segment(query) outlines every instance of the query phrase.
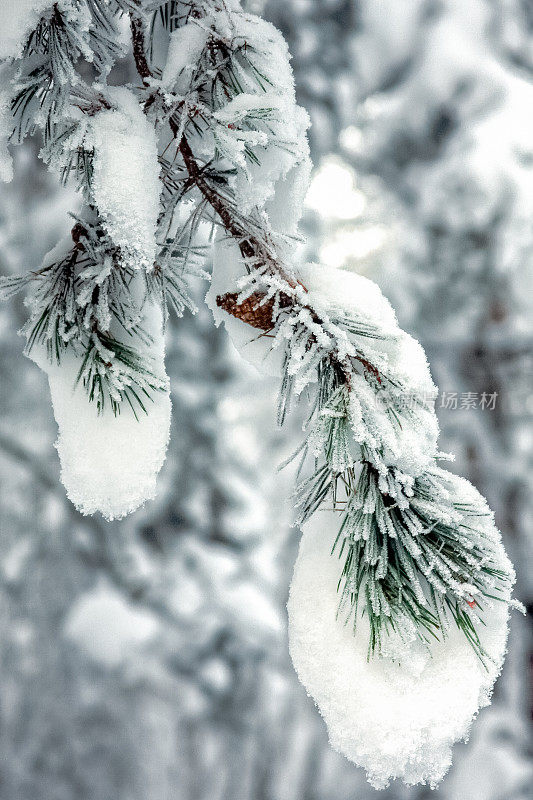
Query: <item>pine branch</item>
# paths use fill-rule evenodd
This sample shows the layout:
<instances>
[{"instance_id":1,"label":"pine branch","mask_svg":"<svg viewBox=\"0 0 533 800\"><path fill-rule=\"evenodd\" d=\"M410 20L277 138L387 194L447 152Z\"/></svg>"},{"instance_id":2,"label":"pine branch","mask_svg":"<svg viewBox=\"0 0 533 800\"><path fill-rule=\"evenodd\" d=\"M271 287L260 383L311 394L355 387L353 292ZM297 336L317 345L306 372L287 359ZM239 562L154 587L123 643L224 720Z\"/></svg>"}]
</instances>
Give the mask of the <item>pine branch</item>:
<instances>
[{"instance_id":1,"label":"pine branch","mask_svg":"<svg viewBox=\"0 0 533 800\"><path fill-rule=\"evenodd\" d=\"M151 3L151 26L140 0L87 0L93 25L88 26L76 3L68 20L58 4L43 17L28 41L17 79L12 105L20 137L37 127L43 130L46 160L60 170L64 182L74 175L88 205L72 230L73 247L32 275L0 281L5 295L31 285L31 315L27 325L28 350L39 344L59 363L68 347L79 360L78 380L101 411L109 407L116 415L125 401L135 413L147 411L147 400L167 385L148 356L152 342L143 327L145 301L180 312L193 306L186 290L184 274L200 274L198 236L204 224L218 225L239 251L243 274L231 289L215 299L220 308L264 334L284 354L278 416L282 424L292 399L307 390L311 400L306 439L298 451L303 470L310 460L313 466L297 491L301 523L329 501L339 513L340 530L335 549L343 558L341 607L355 618L362 607L370 622L370 652L379 652L385 634L406 627L423 640L444 634L450 619L461 629L478 654L482 656L474 624L485 598L496 596L510 575L500 574L491 560L491 544L467 507L454 506L446 489L448 479L435 469L436 435L426 454L415 440L436 422L420 386L433 387L424 363L411 371L402 345L411 353L408 337L387 316L362 307L354 293L353 308L312 285L303 267L291 265L291 226L275 228L263 197L271 196L279 177L271 168L274 154L282 154L283 174L307 164L306 114L296 107L290 79L278 77L271 52L286 60L286 52L269 27L241 12L239 6L207 0L183 4ZM99 122L107 143L118 119L118 137L132 121L150 142L149 170L161 204L149 221L148 243L127 227L115 232L97 189ZM102 69L113 64L121 47L116 23L119 13L129 13L133 59L142 85L117 90L85 81L77 65L82 58ZM155 60L153 45L159 19L167 33L189 25L191 55L178 59L173 87ZM166 146L158 158L154 134L161 134ZM268 149L269 165L261 175L264 148ZM409 395L414 408L404 408L400 401ZM118 217L128 217L121 198ZM142 164L143 150L132 150ZM172 143L173 157L165 155Z\"/></svg>"},{"instance_id":2,"label":"pine branch","mask_svg":"<svg viewBox=\"0 0 533 800\"><path fill-rule=\"evenodd\" d=\"M289 312L304 308L309 312L314 323L320 326L323 322L313 309L292 295L290 291L298 286L305 293L307 288L294 278L279 261L269 254L268 247L257 237L249 235L249 231L235 219L231 208L221 195L210 184L196 160L186 137L182 135L178 145L188 173L190 182L197 187L201 194L218 216L225 231L236 240L243 258L256 269L264 268L288 287L286 292L280 292L277 310L283 309ZM249 303L244 308L237 303L232 302L229 295L216 297L219 307L230 306L230 313L242 319L244 314L249 316ZM350 367L345 360L337 360L334 351L330 355L332 363L336 365L345 377L345 382L350 383ZM381 381L378 369L365 358L354 356L353 360L361 363L365 370ZM267 323L267 328L257 322L253 325L269 332L274 327L275 319L270 326L265 314L261 312L261 323ZM269 307L274 311L276 306L263 294L255 293L258 303L266 299ZM171 119L169 123L174 135L178 135L178 128L175 121ZM243 320L249 322L250 318Z\"/></svg>"}]
</instances>

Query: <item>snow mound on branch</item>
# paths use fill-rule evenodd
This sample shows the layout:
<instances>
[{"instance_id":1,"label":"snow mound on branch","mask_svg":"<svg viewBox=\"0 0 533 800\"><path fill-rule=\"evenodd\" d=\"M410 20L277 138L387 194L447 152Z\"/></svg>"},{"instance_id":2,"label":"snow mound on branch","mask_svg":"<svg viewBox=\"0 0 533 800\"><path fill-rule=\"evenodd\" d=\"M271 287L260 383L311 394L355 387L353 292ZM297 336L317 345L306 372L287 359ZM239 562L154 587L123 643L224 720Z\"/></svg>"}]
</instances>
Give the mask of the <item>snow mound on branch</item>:
<instances>
[{"instance_id":1,"label":"snow mound on branch","mask_svg":"<svg viewBox=\"0 0 533 800\"><path fill-rule=\"evenodd\" d=\"M429 401L436 397L437 390L432 379L428 361L422 346L412 337L400 328L393 308L376 283L364 276L351 271L314 263L307 263L296 268L297 279L306 287L309 305L319 313L333 320L351 319L364 322L373 328L382 338L367 337L368 341L357 344L376 364L383 363L385 372L389 371L394 377L402 378L409 388L416 389L428 395Z\"/></svg>"},{"instance_id":2,"label":"snow mound on branch","mask_svg":"<svg viewBox=\"0 0 533 800\"><path fill-rule=\"evenodd\" d=\"M154 127L147 119L133 94L124 88L114 88L107 91L119 108L99 112L92 121L89 139L94 149L92 189L95 203L101 215L109 235L122 254L125 263L132 268L152 270L156 256L156 231L160 205L160 193L159 168L156 134Z\"/></svg>"},{"instance_id":3,"label":"snow mound on branch","mask_svg":"<svg viewBox=\"0 0 533 800\"><path fill-rule=\"evenodd\" d=\"M384 331L392 333L398 326L395 313L390 303L384 296L376 283L365 277L349 271L312 263L297 267L298 277L307 289L310 303L318 308L322 307L329 316L337 316L347 313L357 315L374 324Z\"/></svg>"},{"instance_id":4,"label":"snow mound on branch","mask_svg":"<svg viewBox=\"0 0 533 800\"><path fill-rule=\"evenodd\" d=\"M1 0L0 5L1 18L0 33L0 59L11 59L21 57L24 46L30 33L37 25L40 17L43 12L54 5L54 0Z\"/></svg>"},{"instance_id":5,"label":"snow mound on branch","mask_svg":"<svg viewBox=\"0 0 533 800\"><path fill-rule=\"evenodd\" d=\"M282 35L274 26L257 16L240 12L229 15L223 11L213 14L212 22L217 35L232 42L232 48L243 48L245 62L252 63L252 69L246 64L244 69L239 70L240 93L230 99L221 98L222 103L214 114L215 125L213 131L217 149L237 168L231 183L240 211L247 216L255 208L262 208L269 202L275 202L279 183L284 181L294 168L301 164L306 189L309 180L310 166L307 132L310 122L307 112L296 103L294 80L288 47ZM302 212L304 193L298 199L298 207L294 209L292 200L285 210L290 220L298 222ZM280 202L285 202L284 185L281 189ZM281 230L295 225L281 223Z\"/></svg>"},{"instance_id":6,"label":"snow mound on branch","mask_svg":"<svg viewBox=\"0 0 533 800\"><path fill-rule=\"evenodd\" d=\"M166 62L162 75L161 84L163 88L173 89L177 92L185 92L189 81L189 68L196 68L198 60L206 44L208 36L208 31L195 22L189 22L171 33Z\"/></svg>"},{"instance_id":7,"label":"snow mound on branch","mask_svg":"<svg viewBox=\"0 0 533 800\"><path fill-rule=\"evenodd\" d=\"M219 124L215 129L215 140L220 151L238 168L231 184L241 211L247 216L256 207L262 208L268 201L275 197L277 181L284 179L295 165L307 161L309 153L306 132L309 125L308 114L295 103L294 97L286 96L275 91L270 91L259 94L239 94L213 115ZM254 153L254 160L248 160L247 151Z\"/></svg>"},{"instance_id":8,"label":"snow mound on branch","mask_svg":"<svg viewBox=\"0 0 533 800\"><path fill-rule=\"evenodd\" d=\"M372 373L352 384L352 398L360 405L366 425L354 427L355 440L363 443L357 434L357 428L365 432L365 443L375 450L382 450L385 464L397 466L401 470L413 475L418 474L428 466L436 454L439 430L434 408L437 389L432 380L427 359L423 349L419 343L399 327L394 310L377 285L366 277L348 271L311 263L297 267L296 275L307 290L306 297L310 306L321 317L336 321L349 319L366 324L376 331L377 337L350 335L360 357L378 369L377 385L371 386L368 380ZM402 425L398 426L386 411L392 405L402 411Z\"/></svg>"},{"instance_id":9,"label":"snow mound on branch","mask_svg":"<svg viewBox=\"0 0 533 800\"><path fill-rule=\"evenodd\" d=\"M309 186L312 167L312 163L309 157L305 157L288 171L285 175L276 182L274 194L266 203L265 208L272 230L290 237L295 236L298 232L298 227L303 213L304 203Z\"/></svg>"},{"instance_id":10,"label":"snow mound on branch","mask_svg":"<svg viewBox=\"0 0 533 800\"><path fill-rule=\"evenodd\" d=\"M45 351L34 348L30 356L48 375L54 413L59 429L56 445L61 463L61 478L69 498L82 514L89 515L99 512L108 520L119 519L134 511L155 496L157 476L164 462L170 433L171 403L169 390L152 393L151 400L144 398L147 414L138 409L136 418L126 400L121 401L120 414L114 416L109 406L99 415L95 403L89 402L86 389L80 384L76 385L81 360L70 351L63 354L60 364L50 362ZM153 339L149 346L139 348L139 353L153 361L160 375L166 377L164 371L164 342L162 330L162 311L157 307L144 308L143 328Z\"/></svg>"},{"instance_id":11,"label":"snow mound on branch","mask_svg":"<svg viewBox=\"0 0 533 800\"><path fill-rule=\"evenodd\" d=\"M490 658L485 669L464 635L453 624L446 640L432 644L428 655L422 654L415 647L412 654L400 664L386 658L373 657L368 660L368 624L360 617L356 635L351 626L336 618L339 600L337 587L342 565L330 552L339 527L339 514L320 510L304 528L288 601L290 652L299 678L316 703L326 722L332 746L367 772L370 783L376 788L385 788L391 779L400 778L407 784L428 783L433 787L440 782L451 764L451 748L454 743L467 737L473 719L481 708L489 704L493 685L501 669L505 653L508 629L508 602L495 602L484 614L485 626L478 629L482 643ZM505 601L509 601L514 574L491 517L487 515L480 523L491 541L497 565L511 577ZM457 501L486 504L467 480L451 476L457 492Z\"/></svg>"},{"instance_id":12,"label":"snow mound on branch","mask_svg":"<svg viewBox=\"0 0 533 800\"><path fill-rule=\"evenodd\" d=\"M155 393L153 402L147 402L147 415L140 411L137 419L123 400L120 414L115 417L110 410L98 415L94 404L89 402L84 388L80 386L73 389L80 363L68 364L66 357L60 366L47 367L54 414L60 430L56 444L61 464L61 478L69 498L82 514L89 515L99 512L107 519L112 520L124 517L155 497L157 476L164 462L169 437L171 404L169 393Z\"/></svg>"},{"instance_id":13,"label":"snow mound on branch","mask_svg":"<svg viewBox=\"0 0 533 800\"><path fill-rule=\"evenodd\" d=\"M226 10L216 11L213 15L214 25L218 33L224 38L244 48L247 58L251 60L263 79L263 84L271 86L277 86L283 91L289 93L294 91L294 77L290 62L291 57L287 43L279 30L271 23L259 16L241 11L240 2L233 2L232 13L228 14ZM242 75L241 79L245 81L245 90L250 86L256 87L257 83L255 77Z\"/></svg>"}]
</instances>

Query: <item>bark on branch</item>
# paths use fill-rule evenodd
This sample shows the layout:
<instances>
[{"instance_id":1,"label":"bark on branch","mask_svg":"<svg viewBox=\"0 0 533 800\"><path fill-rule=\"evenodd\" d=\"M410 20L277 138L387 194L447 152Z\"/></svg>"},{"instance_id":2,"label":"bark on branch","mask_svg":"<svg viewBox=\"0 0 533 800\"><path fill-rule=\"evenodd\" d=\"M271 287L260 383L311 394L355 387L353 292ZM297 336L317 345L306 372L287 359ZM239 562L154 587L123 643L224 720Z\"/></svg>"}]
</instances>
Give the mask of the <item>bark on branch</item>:
<instances>
[{"instance_id":1,"label":"bark on branch","mask_svg":"<svg viewBox=\"0 0 533 800\"><path fill-rule=\"evenodd\" d=\"M143 18L134 12L130 12L130 25L132 37L133 54L137 70L145 85L148 83L148 79L152 77L152 75L146 55L145 44L145 27Z\"/></svg>"},{"instance_id":2,"label":"bark on branch","mask_svg":"<svg viewBox=\"0 0 533 800\"><path fill-rule=\"evenodd\" d=\"M227 232L237 240L243 257L247 259L258 258L261 248L260 242L253 237L247 237L242 227L234 220L231 212L220 195L209 185L196 161L190 146L185 136L182 136L178 146L184 161L187 171L192 182L198 189L217 214ZM177 127L171 119L170 126L175 136L177 133Z\"/></svg>"}]
</instances>

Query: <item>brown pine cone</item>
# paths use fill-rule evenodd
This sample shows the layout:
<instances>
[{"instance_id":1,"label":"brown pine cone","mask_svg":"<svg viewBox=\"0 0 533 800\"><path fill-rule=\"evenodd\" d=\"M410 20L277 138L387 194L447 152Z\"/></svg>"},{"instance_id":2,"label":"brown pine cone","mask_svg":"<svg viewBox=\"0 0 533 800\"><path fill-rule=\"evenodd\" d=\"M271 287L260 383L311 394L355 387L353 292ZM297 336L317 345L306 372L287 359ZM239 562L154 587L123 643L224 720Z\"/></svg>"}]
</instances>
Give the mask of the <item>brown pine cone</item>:
<instances>
[{"instance_id":1,"label":"brown pine cone","mask_svg":"<svg viewBox=\"0 0 533 800\"><path fill-rule=\"evenodd\" d=\"M238 305L238 293L225 293L227 294L217 296L216 301L217 305L228 313L248 324L253 327L265 331L270 331L273 327L274 323L273 319L274 303L273 297L261 306L260 304L264 296L258 293L253 293L241 303Z\"/></svg>"}]
</instances>

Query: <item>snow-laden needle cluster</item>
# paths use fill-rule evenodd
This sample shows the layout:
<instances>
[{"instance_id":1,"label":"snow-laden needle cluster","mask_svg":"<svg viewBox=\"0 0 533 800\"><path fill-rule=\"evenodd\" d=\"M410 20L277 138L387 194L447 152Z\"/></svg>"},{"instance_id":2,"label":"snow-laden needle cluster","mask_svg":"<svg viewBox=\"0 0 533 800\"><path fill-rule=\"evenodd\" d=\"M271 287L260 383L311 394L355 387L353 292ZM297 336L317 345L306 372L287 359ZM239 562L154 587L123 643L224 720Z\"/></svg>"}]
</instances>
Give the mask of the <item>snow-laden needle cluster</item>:
<instances>
[{"instance_id":1,"label":"snow-laden needle cluster","mask_svg":"<svg viewBox=\"0 0 533 800\"><path fill-rule=\"evenodd\" d=\"M452 742L464 736L477 709L486 702L503 658L514 574L485 502L471 486L438 466L435 390L422 347L399 327L393 310L374 284L361 276L298 261L297 230L310 173L306 112L297 106L287 47L279 32L257 16L244 13L238 0L44 0L13 6L0 37L5 89L0 100L0 174L8 179L12 170L7 144L39 129L43 137L43 158L63 179L76 181L84 201L68 240L61 243L35 272L2 280L5 294L28 287L27 353L48 372L59 433L58 446L66 491L82 511L122 517L153 495L168 436L170 403L162 334L168 307L179 314L194 307L186 289L189 274L201 274L203 243L210 229L214 239L212 284L207 299L218 323L223 321L244 356L281 379L279 418L282 424L294 400L304 395L311 406L305 438L298 453L301 480L295 497L304 534L289 605L291 649L296 668L327 720L333 744L366 769L377 786L394 777L436 783L446 771ZM108 86L109 71L127 55L138 71L135 81L119 86ZM445 686L446 705L440 725L434 712Z\"/></svg>"}]
</instances>

